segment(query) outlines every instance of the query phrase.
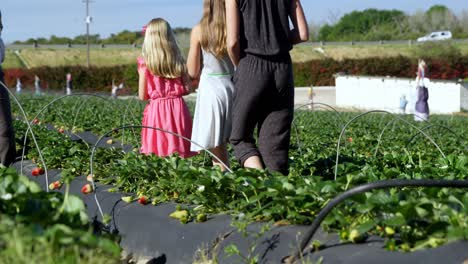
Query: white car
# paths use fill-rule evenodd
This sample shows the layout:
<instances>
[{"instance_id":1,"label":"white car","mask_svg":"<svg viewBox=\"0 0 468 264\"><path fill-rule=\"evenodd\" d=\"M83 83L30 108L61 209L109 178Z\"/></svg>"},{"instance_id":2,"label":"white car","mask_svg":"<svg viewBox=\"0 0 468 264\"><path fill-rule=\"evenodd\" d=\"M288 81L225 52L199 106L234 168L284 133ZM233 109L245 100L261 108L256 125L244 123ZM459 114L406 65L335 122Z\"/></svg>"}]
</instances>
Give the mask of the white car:
<instances>
[{"instance_id":1,"label":"white car","mask_svg":"<svg viewBox=\"0 0 468 264\"><path fill-rule=\"evenodd\" d=\"M452 38L452 33L449 31L439 31L437 32L433 32L423 37L418 38L417 40L418 42L435 41L447 40Z\"/></svg>"}]
</instances>

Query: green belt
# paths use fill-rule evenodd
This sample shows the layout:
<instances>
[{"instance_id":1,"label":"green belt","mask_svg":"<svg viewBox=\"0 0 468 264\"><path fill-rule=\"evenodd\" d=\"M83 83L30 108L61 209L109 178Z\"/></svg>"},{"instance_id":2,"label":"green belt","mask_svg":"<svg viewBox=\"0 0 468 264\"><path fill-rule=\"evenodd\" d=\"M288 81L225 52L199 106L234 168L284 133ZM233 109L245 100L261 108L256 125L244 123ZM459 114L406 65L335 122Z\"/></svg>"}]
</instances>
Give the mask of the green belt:
<instances>
[{"instance_id":1,"label":"green belt","mask_svg":"<svg viewBox=\"0 0 468 264\"><path fill-rule=\"evenodd\" d=\"M216 77L231 76L231 74L229 73L212 73L210 74L206 74L207 76Z\"/></svg>"}]
</instances>

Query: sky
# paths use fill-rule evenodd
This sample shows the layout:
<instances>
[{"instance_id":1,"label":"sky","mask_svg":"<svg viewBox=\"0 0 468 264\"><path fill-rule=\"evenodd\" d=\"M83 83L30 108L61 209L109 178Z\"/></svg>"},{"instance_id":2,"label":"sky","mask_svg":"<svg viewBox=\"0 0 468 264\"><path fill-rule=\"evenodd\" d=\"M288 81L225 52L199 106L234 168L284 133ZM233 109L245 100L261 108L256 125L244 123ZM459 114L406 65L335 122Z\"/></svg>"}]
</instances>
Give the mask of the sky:
<instances>
[{"instance_id":1,"label":"sky","mask_svg":"<svg viewBox=\"0 0 468 264\"><path fill-rule=\"evenodd\" d=\"M63 37L73 37L84 34L86 30L85 19L86 15L85 0L0 0L0 8L2 15L4 27L2 37L7 44L17 40L25 40L31 38L43 37L48 38L52 35ZM199 21L202 11L202 0L90 0L90 14L93 19L90 28L90 34L98 34L102 37L107 37L112 33L116 33L126 30L140 30L143 25L153 18L158 17L164 17L174 27L191 27ZM309 22L320 23L330 22L337 19L348 12L370 8L385 9L398 9L410 14L418 10L426 10L431 6L437 4L445 5L457 13L464 9L468 11L468 0L322 0L301 0L305 10L306 16Z\"/></svg>"}]
</instances>

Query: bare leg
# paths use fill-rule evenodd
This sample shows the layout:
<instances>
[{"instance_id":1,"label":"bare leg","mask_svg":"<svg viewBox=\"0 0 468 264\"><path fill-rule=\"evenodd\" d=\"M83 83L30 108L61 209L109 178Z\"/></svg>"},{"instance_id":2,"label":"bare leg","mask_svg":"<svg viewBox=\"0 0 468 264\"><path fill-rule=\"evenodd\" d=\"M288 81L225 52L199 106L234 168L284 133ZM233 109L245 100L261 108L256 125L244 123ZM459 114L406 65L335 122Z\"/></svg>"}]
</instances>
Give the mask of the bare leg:
<instances>
[{"instance_id":1,"label":"bare leg","mask_svg":"<svg viewBox=\"0 0 468 264\"><path fill-rule=\"evenodd\" d=\"M260 169L264 169L262 160L261 159L259 156L253 156L249 158L244 162L244 167L247 168Z\"/></svg>"},{"instance_id":2,"label":"bare leg","mask_svg":"<svg viewBox=\"0 0 468 264\"><path fill-rule=\"evenodd\" d=\"M209 150L224 163L229 169L230 165L229 162L229 158L226 146L225 144L222 145ZM215 166L219 166L223 172L226 171L227 168L217 160L214 158L212 159L214 167Z\"/></svg>"}]
</instances>

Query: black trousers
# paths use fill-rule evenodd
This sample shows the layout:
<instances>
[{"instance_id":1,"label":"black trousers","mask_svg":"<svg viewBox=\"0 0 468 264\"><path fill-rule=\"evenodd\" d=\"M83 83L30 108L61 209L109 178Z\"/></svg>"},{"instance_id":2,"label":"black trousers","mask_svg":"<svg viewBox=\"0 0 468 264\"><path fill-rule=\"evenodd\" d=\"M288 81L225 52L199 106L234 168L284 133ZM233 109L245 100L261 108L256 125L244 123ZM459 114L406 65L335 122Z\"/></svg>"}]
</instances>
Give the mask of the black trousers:
<instances>
[{"instance_id":1,"label":"black trousers","mask_svg":"<svg viewBox=\"0 0 468 264\"><path fill-rule=\"evenodd\" d=\"M242 165L249 158L253 156L259 156L268 170L280 172L284 174L288 174L288 159L291 127L294 111L294 86L291 57L287 54L279 57L260 57L249 54L240 61L234 77L235 91L233 117L233 126L230 139L236 157ZM258 135L258 148L253 135L256 127Z\"/></svg>"},{"instance_id":2,"label":"black trousers","mask_svg":"<svg viewBox=\"0 0 468 264\"><path fill-rule=\"evenodd\" d=\"M9 98L9 94L5 87L0 84L0 163L8 167L15 159L16 153L14 138L13 126L11 112L11 107ZM2 71L0 67L0 81L4 84L4 76Z\"/></svg>"}]
</instances>

